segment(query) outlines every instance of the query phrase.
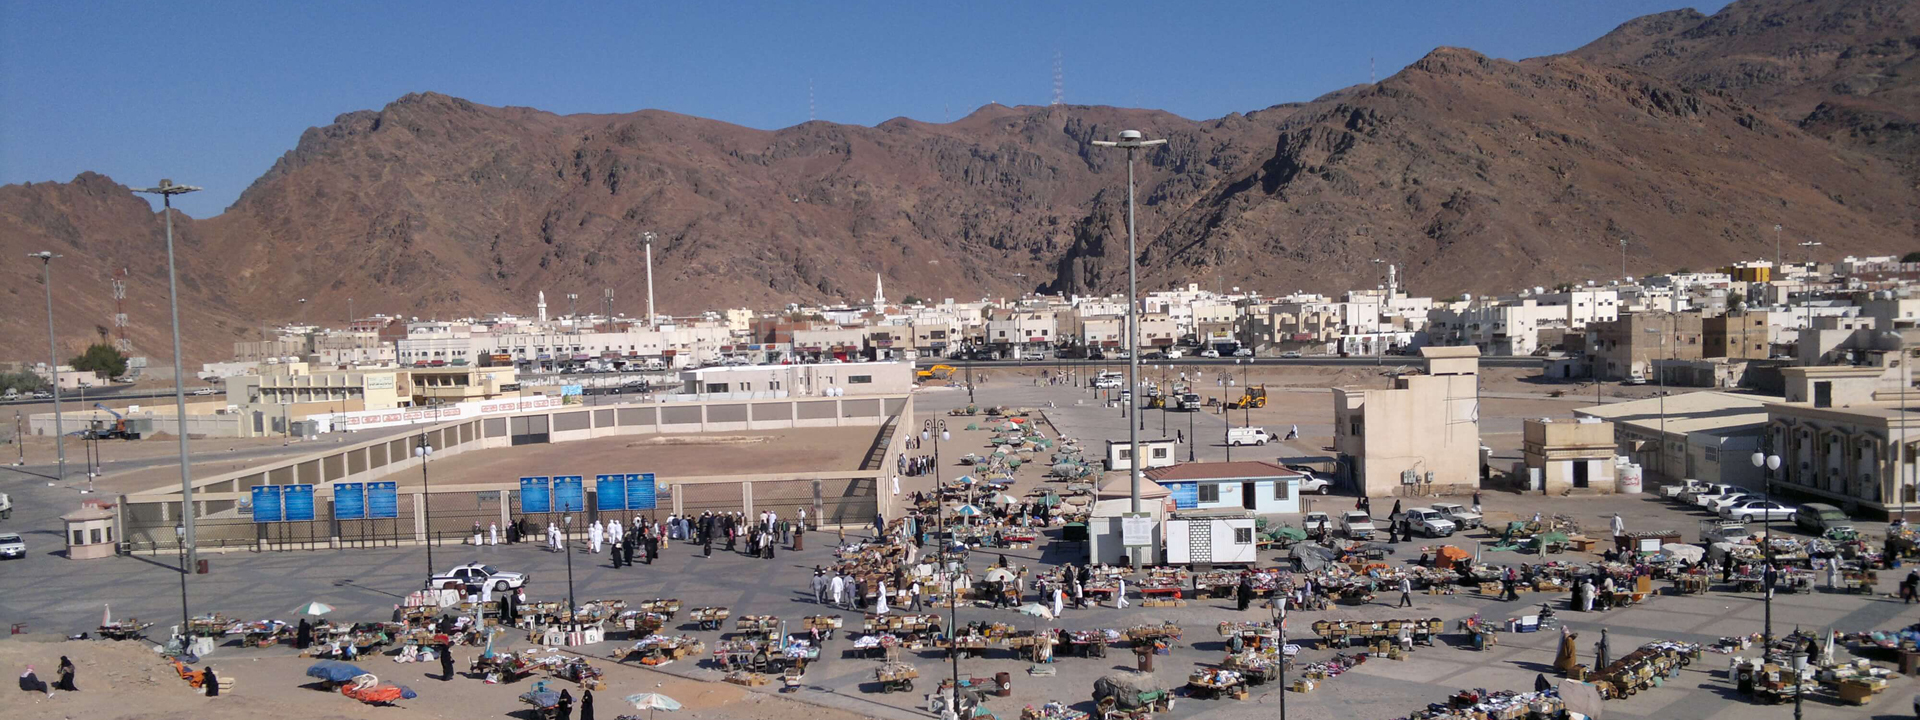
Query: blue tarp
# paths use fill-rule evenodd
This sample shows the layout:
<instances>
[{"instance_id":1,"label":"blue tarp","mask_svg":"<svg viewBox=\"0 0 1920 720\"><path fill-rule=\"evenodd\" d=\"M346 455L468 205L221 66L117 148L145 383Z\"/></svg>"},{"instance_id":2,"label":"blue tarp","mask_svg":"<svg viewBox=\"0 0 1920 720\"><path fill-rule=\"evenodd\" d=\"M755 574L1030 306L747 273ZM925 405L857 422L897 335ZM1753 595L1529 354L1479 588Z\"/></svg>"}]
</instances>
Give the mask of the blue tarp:
<instances>
[{"instance_id":1,"label":"blue tarp","mask_svg":"<svg viewBox=\"0 0 1920 720\"><path fill-rule=\"evenodd\" d=\"M350 663L331 660L323 660L309 667L306 672L307 676L337 683L346 682L357 676L367 674L367 672Z\"/></svg>"}]
</instances>

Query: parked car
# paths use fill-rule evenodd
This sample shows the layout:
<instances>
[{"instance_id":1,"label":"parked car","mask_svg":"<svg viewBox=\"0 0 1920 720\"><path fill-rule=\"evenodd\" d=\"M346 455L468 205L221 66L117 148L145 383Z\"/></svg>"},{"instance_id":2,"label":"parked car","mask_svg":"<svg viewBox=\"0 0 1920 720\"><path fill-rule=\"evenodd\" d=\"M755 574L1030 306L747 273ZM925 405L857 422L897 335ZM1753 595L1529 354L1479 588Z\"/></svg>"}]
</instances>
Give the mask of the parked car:
<instances>
[{"instance_id":1,"label":"parked car","mask_svg":"<svg viewBox=\"0 0 1920 720\"><path fill-rule=\"evenodd\" d=\"M1285 465L1288 469L1300 473L1303 477L1300 483L1300 494L1309 494L1328 495L1331 491L1331 480L1315 472L1312 468L1299 465Z\"/></svg>"},{"instance_id":2,"label":"parked car","mask_svg":"<svg viewBox=\"0 0 1920 720\"><path fill-rule=\"evenodd\" d=\"M23 558L26 553L26 547L22 536L16 533L5 533L0 535L0 558L11 559Z\"/></svg>"},{"instance_id":3,"label":"parked car","mask_svg":"<svg viewBox=\"0 0 1920 720\"><path fill-rule=\"evenodd\" d=\"M1779 503L1765 500L1752 500L1745 502L1730 504L1717 511L1722 519L1737 520L1746 523L1771 519L1776 520L1786 520L1792 518L1795 511Z\"/></svg>"},{"instance_id":4,"label":"parked car","mask_svg":"<svg viewBox=\"0 0 1920 720\"><path fill-rule=\"evenodd\" d=\"M1250 427L1243 428L1229 428L1227 435L1228 445L1235 446L1256 445L1261 446L1274 439L1264 428Z\"/></svg>"},{"instance_id":5,"label":"parked car","mask_svg":"<svg viewBox=\"0 0 1920 720\"><path fill-rule=\"evenodd\" d=\"M1692 491L1698 491L1706 487L1706 484L1694 479L1689 478L1677 483L1662 485L1658 491L1662 497L1673 499L1679 499L1686 493Z\"/></svg>"},{"instance_id":6,"label":"parked car","mask_svg":"<svg viewBox=\"0 0 1920 720\"><path fill-rule=\"evenodd\" d=\"M1298 351L1286 351L1280 354L1280 358L1293 359L1297 359L1302 357L1302 354Z\"/></svg>"},{"instance_id":7,"label":"parked car","mask_svg":"<svg viewBox=\"0 0 1920 720\"><path fill-rule=\"evenodd\" d=\"M1200 357L1207 358L1219 358L1220 354L1217 350L1211 349L1207 349L1200 352Z\"/></svg>"},{"instance_id":8,"label":"parked car","mask_svg":"<svg viewBox=\"0 0 1920 720\"><path fill-rule=\"evenodd\" d=\"M1455 533L1457 529L1457 525L1432 508L1420 507L1405 510L1406 519L1411 523L1413 531L1427 537L1435 538L1448 537Z\"/></svg>"},{"instance_id":9,"label":"parked car","mask_svg":"<svg viewBox=\"0 0 1920 720\"><path fill-rule=\"evenodd\" d=\"M478 592L484 588L489 588L497 592L502 590L522 588L529 579L527 574L515 572L503 571L481 563L470 563L458 566L447 572L432 576L427 584L430 589L453 588L461 589L466 592Z\"/></svg>"},{"instance_id":10,"label":"parked car","mask_svg":"<svg viewBox=\"0 0 1920 720\"><path fill-rule=\"evenodd\" d=\"M1343 513L1340 522L1340 529L1349 539L1358 540L1367 540L1373 538L1377 531L1371 516L1361 511L1348 511Z\"/></svg>"},{"instance_id":11,"label":"parked car","mask_svg":"<svg viewBox=\"0 0 1920 720\"><path fill-rule=\"evenodd\" d=\"M1473 511L1469 508L1457 503L1433 503L1432 508L1446 518L1451 521L1461 530L1480 528L1484 522L1481 514Z\"/></svg>"},{"instance_id":12,"label":"parked car","mask_svg":"<svg viewBox=\"0 0 1920 720\"><path fill-rule=\"evenodd\" d=\"M1710 498L1705 505L1706 509L1710 512L1717 514L1722 510L1730 506L1756 500L1764 500L1765 498L1756 493L1744 490L1737 490Z\"/></svg>"},{"instance_id":13,"label":"parked car","mask_svg":"<svg viewBox=\"0 0 1920 720\"><path fill-rule=\"evenodd\" d=\"M1803 505L1794 512L1792 519L1797 526L1816 533L1824 533L1828 528L1851 525L1851 520L1843 510L1832 505L1820 503L1809 503Z\"/></svg>"},{"instance_id":14,"label":"parked car","mask_svg":"<svg viewBox=\"0 0 1920 720\"><path fill-rule=\"evenodd\" d=\"M1233 353L1234 358L1235 357L1249 358L1254 357L1254 352L1248 348L1240 348Z\"/></svg>"},{"instance_id":15,"label":"parked car","mask_svg":"<svg viewBox=\"0 0 1920 720\"><path fill-rule=\"evenodd\" d=\"M198 388L191 393L196 396L207 396L214 395L217 391L213 388L208 387L204 388Z\"/></svg>"},{"instance_id":16,"label":"parked car","mask_svg":"<svg viewBox=\"0 0 1920 720\"><path fill-rule=\"evenodd\" d=\"M1681 501L1688 504L1704 507L1714 497L1741 490L1736 486L1720 483L1713 483L1694 490L1683 492L1680 497Z\"/></svg>"},{"instance_id":17,"label":"parked car","mask_svg":"<svg viewBox=\"0 0 1920 720\"><path fill-rule=\"evenodd\" d=\"M1326 512L1314 511L1304 514L1301 527L1310 534L1322 529L1332 532L1331 520Z\"/></svg>"}]
</instances>

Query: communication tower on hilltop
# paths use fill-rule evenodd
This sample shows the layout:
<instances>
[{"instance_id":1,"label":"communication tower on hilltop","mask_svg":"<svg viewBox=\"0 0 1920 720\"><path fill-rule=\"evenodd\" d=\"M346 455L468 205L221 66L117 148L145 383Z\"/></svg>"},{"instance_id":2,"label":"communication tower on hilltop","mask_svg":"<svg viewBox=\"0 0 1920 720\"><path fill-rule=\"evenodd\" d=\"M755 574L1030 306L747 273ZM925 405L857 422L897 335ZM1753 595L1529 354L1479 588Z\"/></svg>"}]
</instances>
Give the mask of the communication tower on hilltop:
<instances>
[{"instance_id":1,"label":"communication tower on hilltop","mask_svg":"<svg viewBox=\"0 0 1920 720\"><path fill-rule=\"evenodd\" d=\"M127 335L127 330L129 323L127 314L124 307L124 303L126 296L126 285L125 281L129 276L129 271L123 267L115 272L111 281L112 294L115 305L113 320L116 349L123 354L130 355L132 350L131 342Z\"/></svg>"},{"instance_id":2,"label":"communication tower on hilltop","mask_svg":"<svg viewBox=\"0 0 1920 720\"><path fill-rule=\"evenodd\" d=\"M810 78L808 85L808 100L809 122L816 120L816 110L814 86L813 79Z\"/></svg>"},{"instance_id":3,"label":"communication tower on hilltop","mask_svg":"<svg viewBox=\"0 0 1920 720\"><path fill-rule=\"evenodd\" d=\"M1062 53L1057 49L1054 56L1053 73L1053 92L1050 105L1064 105L1064 77Z\"/></svg>"}]
</instances>

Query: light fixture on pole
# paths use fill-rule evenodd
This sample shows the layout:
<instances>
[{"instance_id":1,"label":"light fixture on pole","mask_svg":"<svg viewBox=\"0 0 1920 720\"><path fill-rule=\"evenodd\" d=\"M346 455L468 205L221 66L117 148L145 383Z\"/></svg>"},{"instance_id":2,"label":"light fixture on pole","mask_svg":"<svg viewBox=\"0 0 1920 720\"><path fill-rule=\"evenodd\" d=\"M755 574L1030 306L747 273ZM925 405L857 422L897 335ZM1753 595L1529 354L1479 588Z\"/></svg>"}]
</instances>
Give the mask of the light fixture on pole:
<instances>
[{"instance_id":1,"label":"light fixture on pole","mask_svg":"<svg viewBox=\"0 0 1920 720\"><path fill-rule=\"evenodd\" d=\"M1751 457L1751 461L1755 467L1763 469L1763 489L1769 508L1766 514L1764 541L1765 545L1764 568L1762 573L1765 614L1764 625L1764 641L1762 657L1764 658L1773 638L1771 623L1771 599L1773 595L1774 570L1773 565L1773 544L1771 540L1771 529L1773 513L1771 509L1771 490L1774 475L1783 463L1779 456L1756 451Z\"/></svg>"},{"instance_id":2,"label":"light fixture on pole","mask_svg":"<svg viewBox=\"0 0 1920 720\"><path fill-rule=\"evenodd\" d=\"M1137 392L1139 367L1139 308L1137 284L1137 268L1134 161L1136 153L1142 148L1164 145L1167 141L1163 139L1146 140L1138 130L1124 130L1119 133L1119 141L1091 141L1093 146L1125 148L1127 155L1127 205L1128 233L1127 237L1128 305L1128 387ZM1142 467L1138 427L1129 423L1130 465L1130 513L1141 513ZM1130 558L1139 550L1129 548ZM1141 565L1136 558L1135 567Z\"/></svg>"},{"instance_id":3,"label":"light fixture on pole","mask_svg":"<svg viewBox=\"0 0 1920 720\"><path fill-rule=\"evenodd\" d=\"M427 466L434 449L427 439L426 434L422 433L414 450L414 456L420 458L422 474L422 511L423 525L428 533L425 538L427 550L428 577L432 578L434 571L434 566L432 558L433 542L431 526L430 499L431 493Z\"/></svg>"},{"instance_id":4,"label":"light fixture on pole","mask_svg":"<svg viewBox=\"0 0 1920 720\"><path fill-rule=\"evenodd\" d=\"M176 185L169 179L162 179L156 187L134 190L134 192L159 195L163 198L170 310L173 335L173 365L176 407L176 436L178 440L179 465L181 478L181 513L187 549L185 559L189 565L197 558L194 546L195 530L195 514L186 422L187 414L184 385L184 375L177 284L177 273L174 249L171 197L201 190L197 186Z\"/></svg>"},{"instance_id":5,"label":"light fixture on pole","mask_svg":"<svg viewBox=\"0 0 1920 720\"><path fill-rule=\"evenodd\" d=\"M66 458L64 450L64 437L62 403L61 397L58 353L54 325L54 317L51 290L51 261L64 256L47 251L31 253L27 257L43 260L43 285L45 290L49 339L49 365L55 413L55 432L58 461L58 466L56 482L64 481L66 470ZM88 484L91 491L91 477Z\"/></svg>"},{"instance_id":6,"label":"light fixture on pole","mask_svg":"<svg viewBox=\"0 0 1920 720\"><path fill-rule=\"evenodd\" d=\"M1279 720L1286 720L1286 697L1288 693L1285 677L1285 670L1287 665L1286 646L1286 602L1284 593L1276 593L1273 598L1273 620L1277 636L1276 657L1276 665L1278 669L1279 701Z\"/></svg>"}]
</instances>

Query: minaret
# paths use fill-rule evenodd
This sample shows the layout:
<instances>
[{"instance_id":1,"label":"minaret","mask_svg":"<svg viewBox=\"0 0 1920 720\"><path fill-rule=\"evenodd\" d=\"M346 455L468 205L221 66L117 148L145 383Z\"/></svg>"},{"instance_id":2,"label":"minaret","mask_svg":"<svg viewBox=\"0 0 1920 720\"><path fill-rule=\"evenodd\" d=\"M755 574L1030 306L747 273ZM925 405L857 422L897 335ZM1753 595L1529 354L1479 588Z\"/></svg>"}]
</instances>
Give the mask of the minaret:
<instances>
[{"instance_id":1,"label":"minaret","mask_svg":"<svg viewBox=\"0 0 1920 720\"><path fill-rule=\"evenodd\" d=\"M873 300L873 306L877 308L884 305L885 301L882 283L882 275L876 272L876 288Z\"/></svg>"},{"instance_id":2,"label":"minaret","mask_svg":"<svg viewBox=\"0 0 1920 720\"><path fill-rule=\"evenodd\" d=\"M548 320L548 307L544 295L544 291L538 291L537 308L538 320L543 323Z\"/></svg>"}]
</instances>

